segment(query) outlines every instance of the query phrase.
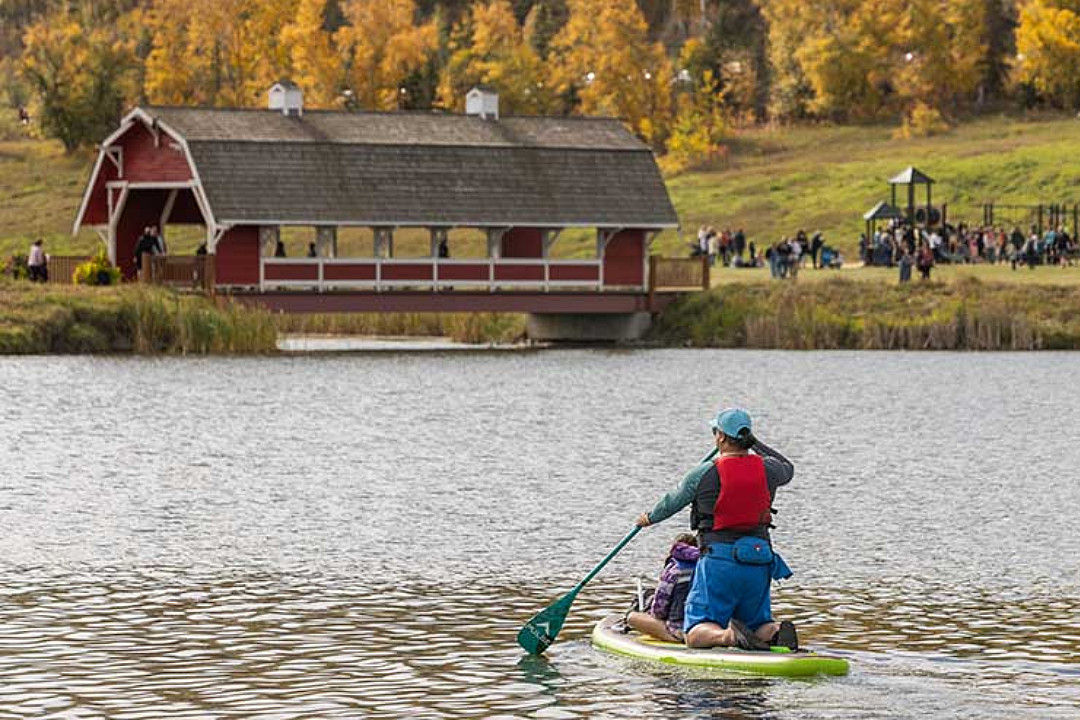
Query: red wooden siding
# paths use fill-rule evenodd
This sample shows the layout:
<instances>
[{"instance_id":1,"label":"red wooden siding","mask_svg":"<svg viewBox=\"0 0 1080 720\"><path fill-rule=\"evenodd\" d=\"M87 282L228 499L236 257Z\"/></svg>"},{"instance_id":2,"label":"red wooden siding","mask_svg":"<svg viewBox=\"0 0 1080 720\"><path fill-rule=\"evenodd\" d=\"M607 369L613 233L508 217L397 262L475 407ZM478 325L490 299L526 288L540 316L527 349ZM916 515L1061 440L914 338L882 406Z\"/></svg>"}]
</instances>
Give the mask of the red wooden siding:
<instances>
[{"instance_id":1,"label":"red wooden siding","mask_svg":"<svg viewBox=\"0 0 1080 720\"><path fill-rule=\"evenodd\" d=\"M607 244L604 256L604 285L637 286L644 286L644 230L625 230L620 232Z\"/></svg>"},{"instance_id":2,"label":"red wooden siding","mask_svg":"<svg viewBox=\"0 0 1080 720\"><path fill-rule=\"evenodd\" d=\"M349 264L328 264L324 266L324 278L327 281L338 280L366 280L373 281L376 277L376 268L374 263L351 263Z\"/></svg>"},{"instance_id":3,"label":"red wooden siding","mask_svg":"<svg viewBox=\"0 0 1080 720\"><path fill-rule=\"evenodd\" d=\"M535 228L512 228L502 237L501 248L502 257L511 258L542 258L542 230Z\"/></svg>"},{"instance_id":4,"label":"red wooden siding","mask_svg":"<svg viewBox=\"0 0 1080 720\"><path fill-rule=\"evenodd\" d=\"M439 265L438 273L440 280L475 281L481 281L486 282L489 278L489 265L485 263L476 263L478 264L460 265Z\"/></svg>"},{"instance_id":5,"label":"red wooden siding","mask_svg":"<svg viewBox=\"0 0 1080 720\"><path fill-rule=\"evenodd\" d=\"M254 226L237 226L226 232L219 241L216 250L216 283L223 285L257 285L259 281L259 267L260 261L258 228Z\"/></svg>"},{"instance_id":6,"label":"red wooden siding","mask_svg":"<svg viewBox=\"0 0 1080 720\"><path fill-rule=\"evenodd\" d=\"M296 263L290 264L275 264L267 264L264 269L264 275L266 280L305 280L318 281L318 266L313 264Z\"/></svg>"},{"instance_id":7,"label":"red wooden siding","mask_svg":"<svg viewBox=\"0 0 1080 720\"><path fill-rule=\"evenodd\" d=\"M105 157L102 162L96 177L92 179L92 187L82 222L88 225L104 225L108 223L108 202L106 192L106 183L117 179L117 167Z\"/></svg>"},{"instance_id":8,"label":"red wooden siding","mask_svg":"<svg viewBox=\"0 0 1080 720\"><path fill-rule=\"evenodd\" d=\"M496 264L494 272L495 280L514 281L544 281L544 269L542 265L502 265Z\"/></svg>"},{"instance_id":9,"label":"red wooden siding","mask_svg":"<svg viewBox=\"0 0 1080 720\"><path fill-rule=\"evenodd\" d=\"M164 133L160 133L160 144L155 147L152 133L140 121L136 123L113 144L123 148L123 177L119 176L116 166L109 158L103 158L97 174L93 179L89 198L82 222L86 225L104 225L108 223L108 202L106 192L107 182L122 180L137 182L185 182L193 179L193 173L183 152L172 138ZM196 213L198 220L176 219L175 222L202 222L201 213ZM185 207L180 207L181 218L192 218ZM176 205L182 205L179 197Z\"/></svg>"},{"instance_id":10,"label":"red wooden siding","mask_svg":"<svg viewBox=\"0 0 1080 720\"><path fill-rule=\"evenodd\" d=\"M595 265L551 265L549 278L553 281L587 281L596 282L599 278L599 267Z\"/></svg>"},{"instance_id":11,"label":"red wooden siding","mask_svg":"<svg viewBox=\"0 0 1080 720\"><path fill-rule=\"evenodd\" d=\"M123 158L124 180L135 182L182 182L191 180L193 175L185 154L177 142L164 132L159 132L159 142L156 147L153 133L139 121L115 143L123 148Z\"/></svg>"},{"instance_id":12,"label":"red wooden siding","mask_svg":"<svg viewBox=\"0 0 1080 720\"><path fill-rule=\"evenodd\" d=\"M433 280L433 264L404 264L400 265L392 264L387 264L382 267L382 279L391 281L402 280Z\"/></svg>"}]
</instances>

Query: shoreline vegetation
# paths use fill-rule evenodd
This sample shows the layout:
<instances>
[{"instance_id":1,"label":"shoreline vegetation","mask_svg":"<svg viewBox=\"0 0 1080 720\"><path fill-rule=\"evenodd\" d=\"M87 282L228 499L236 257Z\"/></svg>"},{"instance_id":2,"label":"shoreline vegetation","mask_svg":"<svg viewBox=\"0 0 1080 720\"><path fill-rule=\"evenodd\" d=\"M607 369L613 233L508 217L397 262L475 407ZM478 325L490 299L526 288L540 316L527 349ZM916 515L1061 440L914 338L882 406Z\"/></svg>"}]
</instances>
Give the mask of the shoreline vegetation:
<instances>
[{"instance_id":1,"label":"shoreline vegetation","mask_svg":"<svg viewBox=\"0 0 1080 720\"><path fill-rule=\"evenodd\" d=\"M778 349L951 350L1080 350L1080 290L1077 286L992 284L975 279L887 286L839 277L811 283L729 283L679 299L658 315L642 346ZM503 345L525 341L525 316L508 314L357 314L283 315L141 285L104 288L53 286L0 280L0 354L91 354L95 353L251 355L277 353L279 337L287 335L445 337L460 343Z\"/></svg>"},{"instance_id":2,"label":"shoreline vegetation","mask_svg":"<svg viewBox=\"0 0 1080 720\"><path fill-rule=\"evenodd\" d=\"M946 283L875 284L837 277L814 283L727 284L678 300L656 319L649 338L663 346L775 349L960 350L1080 350L1080 289L1074 286L988 283L970 277Z\"/></svg>"},{"instance_id":3,"label":"shoreline vegetation","mask_svg":"<svg viewBox=\"0 0 1080 720\"><path fill-rule=\"evenodd\" d=\"M277 331L268 313L229 303L220 306L203 296L181 295L170 291L142 286L96 287L52 285L36 285L28 282L0 280L0 354L82 354L130 352L140 354L255 354L276 352Z\"/></svg>"}]
</instances>

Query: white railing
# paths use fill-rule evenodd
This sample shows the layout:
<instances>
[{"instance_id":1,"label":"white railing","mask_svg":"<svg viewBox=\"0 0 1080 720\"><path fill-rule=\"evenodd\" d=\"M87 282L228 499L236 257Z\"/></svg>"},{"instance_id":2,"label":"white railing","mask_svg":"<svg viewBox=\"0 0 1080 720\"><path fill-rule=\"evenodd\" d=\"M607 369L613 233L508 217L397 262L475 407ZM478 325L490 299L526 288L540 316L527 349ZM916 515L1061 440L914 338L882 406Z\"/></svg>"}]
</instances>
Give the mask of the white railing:
<instances>
[{"instance_id":1,"label":"white railing","mask_svg":"<svg viewBox=\"0 0 1080 720\"><path fill-rule=\"evenodd\" d=\"M483 258L469 259L424 258L281 258L265 257L260 262L260 289L314 289L321 292L330 289L371 289L380 291L397 288L443 289L456 288L472 288L492 290L497 288L534 289L546 291L570 288L603 290L603 274L602 261L597 259ZM415 271L416 277L408 277L410 270ZM537 277L513 277L530 274ZM531 268L535 273L522 272Z\"/></svg>"}]
</instances>

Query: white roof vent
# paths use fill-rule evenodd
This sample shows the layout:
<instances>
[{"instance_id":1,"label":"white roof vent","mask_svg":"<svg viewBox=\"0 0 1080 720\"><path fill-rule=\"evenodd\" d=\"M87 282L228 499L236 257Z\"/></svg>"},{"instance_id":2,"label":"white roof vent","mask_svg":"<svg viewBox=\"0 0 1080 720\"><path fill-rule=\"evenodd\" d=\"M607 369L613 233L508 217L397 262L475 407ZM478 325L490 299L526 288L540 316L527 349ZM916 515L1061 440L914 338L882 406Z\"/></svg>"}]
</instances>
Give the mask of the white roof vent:
<instances>
[{"instance_id":1,"label":"white roof vent","mask_svg":"<svg viewBox=\"0 0 1080 720\"><path fill-rule=\"evenodd\" d=\"M484 119L490 117L496 120L499 118L499 102L498 93L492 88L485 86L475 86L466 94L466 115L478 115Z\"/></svg>"},{"instance_id":2,"label":"white roof vent","mask_svg":"<svg viewBox=\"0 0 1080 720\"><path fill-rule=\"evenodd\" d=\"M288 80L281 80L274 84L268 92L268 107L272 110L279 110L285 115L303 116L303 95L300 87Z\"/></svg>"}]
</instances>

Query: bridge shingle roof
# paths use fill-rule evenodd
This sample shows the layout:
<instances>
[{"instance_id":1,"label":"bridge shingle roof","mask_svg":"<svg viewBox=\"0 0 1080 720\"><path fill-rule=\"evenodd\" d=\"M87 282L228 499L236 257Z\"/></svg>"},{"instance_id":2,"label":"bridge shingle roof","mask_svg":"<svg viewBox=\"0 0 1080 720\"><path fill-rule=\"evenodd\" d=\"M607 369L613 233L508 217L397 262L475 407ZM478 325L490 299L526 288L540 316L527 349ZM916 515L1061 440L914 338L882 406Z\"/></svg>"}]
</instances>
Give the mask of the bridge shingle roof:
<instances>
[{"instance_id":1,"label":"bridge shingle roof","mask_svg":"<svg viewBox=\"0 0 1080 720\"><path fill-rule=\"evenodd\" d=\"M152 107L145 111L185 139L217 221L227 223L366 224L667 227L679 222L650 149L610 118L561 118L505 117L495 121L472 116L423 113L354 113L306 111L301 118L267 110L223 110Z\"/></svg>"}]
</instances>

